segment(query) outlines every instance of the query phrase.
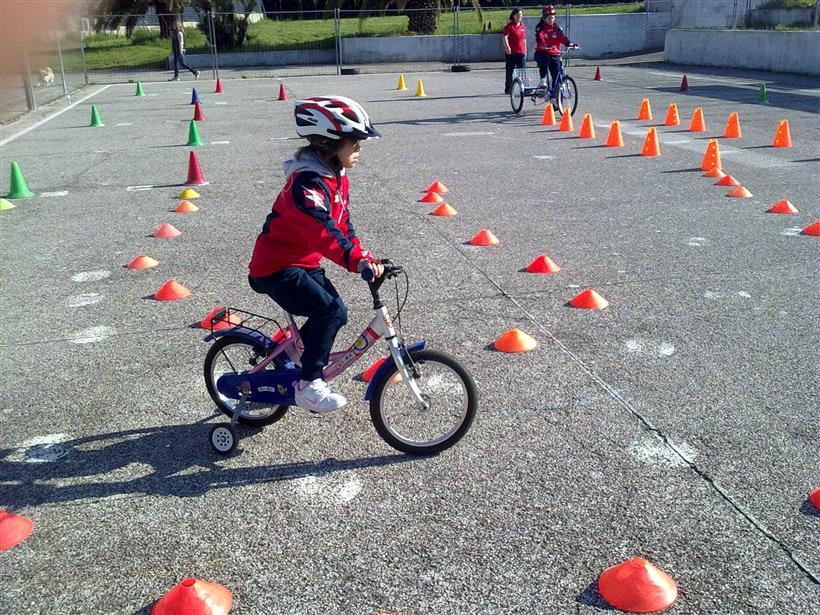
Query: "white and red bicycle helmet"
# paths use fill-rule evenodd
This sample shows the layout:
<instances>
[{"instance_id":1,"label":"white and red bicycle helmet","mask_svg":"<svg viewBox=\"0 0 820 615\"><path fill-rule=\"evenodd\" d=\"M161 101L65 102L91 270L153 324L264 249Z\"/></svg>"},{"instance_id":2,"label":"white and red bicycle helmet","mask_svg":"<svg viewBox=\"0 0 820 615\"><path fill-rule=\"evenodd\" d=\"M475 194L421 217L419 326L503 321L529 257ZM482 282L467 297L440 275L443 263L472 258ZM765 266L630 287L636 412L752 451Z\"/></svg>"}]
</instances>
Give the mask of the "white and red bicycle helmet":
<instances>
[{"instance_id":1,"label":"white and red bicycle helmet","mask_svg":"<svg viewBox=\"0 0 820 615\"><path fill-rule=\"evenodd\" d=\"M353 100L342 96L321 96L295 101L294 115L297 133L303 137L317 136L337 140L343 138L363 140L380 137L381 133L373 126L363 107Z\"/></svg>"}]
</instances>

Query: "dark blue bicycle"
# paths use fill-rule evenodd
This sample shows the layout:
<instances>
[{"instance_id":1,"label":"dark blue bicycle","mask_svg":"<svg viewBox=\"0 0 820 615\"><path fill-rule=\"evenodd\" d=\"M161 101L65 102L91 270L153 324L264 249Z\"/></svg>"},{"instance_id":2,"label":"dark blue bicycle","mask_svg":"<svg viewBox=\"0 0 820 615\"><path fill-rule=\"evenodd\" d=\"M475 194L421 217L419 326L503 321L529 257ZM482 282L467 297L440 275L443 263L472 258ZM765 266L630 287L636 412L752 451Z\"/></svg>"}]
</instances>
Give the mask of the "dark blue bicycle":
<instances>
[{"instance_id":1,"label":"dark blue bicycle","mask_svg":"<svg viewBox=\"0 0 820 615\"><path fill-rule=\"evenodd\" d=\"M534 106L545 103L549 100L552 104L556 112L562 115L566 112L573 115L578 105L578 95L577 86L573 78L567 74L562 60L557 77L557 87L553 89L549 72L546 77L546 84L542 85L538 68L515 68L510 93L510 101L513 112L517 114L522 113L525 98L530 98ZM573 46L566 49L577 49L579 46Z\"/></svg>"}]
</instances>

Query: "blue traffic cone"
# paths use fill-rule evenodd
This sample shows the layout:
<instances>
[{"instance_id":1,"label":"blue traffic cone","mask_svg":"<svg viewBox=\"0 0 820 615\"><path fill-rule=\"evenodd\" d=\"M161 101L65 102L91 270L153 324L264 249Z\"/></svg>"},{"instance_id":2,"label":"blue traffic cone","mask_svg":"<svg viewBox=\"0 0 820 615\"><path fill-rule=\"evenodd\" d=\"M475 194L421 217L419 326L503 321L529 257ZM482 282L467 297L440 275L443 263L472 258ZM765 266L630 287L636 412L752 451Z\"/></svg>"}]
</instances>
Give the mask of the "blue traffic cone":
<instances>
[{"instance_id":1,"label":"blue traffic cone","mask_svg":"<svg viewBox=\"0 0 820 615\"><path fill-rule=\"evenodd\" d=\"M195 88L193 88L192 91L191 105L193 105L200 101L197 92Z\"/></svg>"}]
</instances>

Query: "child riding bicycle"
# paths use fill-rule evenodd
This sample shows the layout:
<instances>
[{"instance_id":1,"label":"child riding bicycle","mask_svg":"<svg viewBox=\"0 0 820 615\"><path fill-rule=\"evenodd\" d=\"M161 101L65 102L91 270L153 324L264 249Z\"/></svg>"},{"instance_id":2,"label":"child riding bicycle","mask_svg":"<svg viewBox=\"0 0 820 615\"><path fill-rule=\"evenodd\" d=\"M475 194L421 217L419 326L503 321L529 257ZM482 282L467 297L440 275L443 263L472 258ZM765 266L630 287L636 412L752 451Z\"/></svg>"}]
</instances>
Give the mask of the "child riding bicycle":
<instances>
[{"instance_id":1,"label":"child riding bicycle","mask_svg":"<svg viewBox=\"0 0 820 615\"><path fill-rule=\"evenodd\" d=\"M561 60L560 44L570 48L577 48L576 44L570 42L556 22L556 11L553 5L546 5L543 10L541 19L535 29L536 50L534 56L539 68L540 81L539 88L547 85L547 72L549 71L552 85L547 97L551 98L555 96L555 88L557 76L560 70Z\"/></svg>"},{"instance_id":2,"label":"child riding bicycle","mask_svg":"<svg viewBox=\"0 0 820 615\"><path fill-rule=\"evenodd\" d=\"M314 412L327 413L342 407L347 402L341 394L332 392L322 377L336 334L347 321L347 309L334 286L325 276L320 260L323 256L355 274L369 268L377 279L384 273L383 266L362 247L350 220L348 208L349 185L346 171L357 164L362 141L381 136L362 107L356 101L340 96L325 96L296 101L294 115L297 134L307 139L308 144L297 151L292 159L284 162L286 180L272 207L257 238L249 268L249 283L256 292L267 294L288 313L308 317L300 332L304 345L301 361L301 380L295 387L295 401L298 406Z\"/></svg>"}]
</instances>

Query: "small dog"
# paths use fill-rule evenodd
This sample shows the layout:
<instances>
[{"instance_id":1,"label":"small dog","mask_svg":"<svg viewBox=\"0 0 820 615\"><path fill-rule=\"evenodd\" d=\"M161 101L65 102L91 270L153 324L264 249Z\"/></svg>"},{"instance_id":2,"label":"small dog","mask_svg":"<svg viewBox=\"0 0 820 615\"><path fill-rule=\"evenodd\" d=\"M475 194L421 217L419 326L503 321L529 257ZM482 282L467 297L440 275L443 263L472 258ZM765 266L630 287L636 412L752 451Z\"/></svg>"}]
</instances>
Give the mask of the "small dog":
<instances>
[{"instance_id":1,"label":"small dog","mask_svg":"<svg viewBox=\"0 0 820 615\"><path fill-rule=\"evenodd\" d=\"M36 87L49 86L54 85L54 73L51 67L46 67L39 70L40 79Z\"/></svg>"}]
</instances>

